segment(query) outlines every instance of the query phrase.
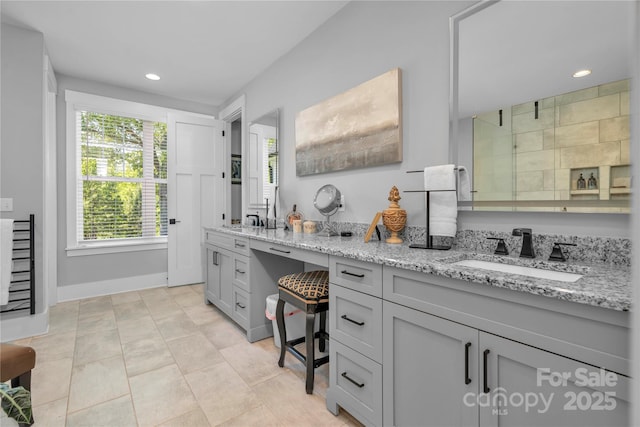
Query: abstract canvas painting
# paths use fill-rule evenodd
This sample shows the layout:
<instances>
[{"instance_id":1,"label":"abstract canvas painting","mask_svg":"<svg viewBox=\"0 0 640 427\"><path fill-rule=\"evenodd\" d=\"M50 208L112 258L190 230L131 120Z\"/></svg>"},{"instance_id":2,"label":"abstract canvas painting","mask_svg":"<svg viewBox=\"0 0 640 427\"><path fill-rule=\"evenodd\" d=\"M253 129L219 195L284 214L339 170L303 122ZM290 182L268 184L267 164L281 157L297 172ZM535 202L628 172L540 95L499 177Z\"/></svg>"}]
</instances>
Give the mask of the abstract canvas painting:
<instances>
[{"instance_id":1,"label":"abstract canvas painting","mask_svg":"<svg viewBox=\"0 0 640 427\"><path fill-rule=\"evenodd\" d=\"M296 152L296 175L301 176L355 168L370 167L402 161L402 131L401 70L397 68L357 86L343 93L321 102L298 113L295 122Z\"/></svg>"}]
</instances>

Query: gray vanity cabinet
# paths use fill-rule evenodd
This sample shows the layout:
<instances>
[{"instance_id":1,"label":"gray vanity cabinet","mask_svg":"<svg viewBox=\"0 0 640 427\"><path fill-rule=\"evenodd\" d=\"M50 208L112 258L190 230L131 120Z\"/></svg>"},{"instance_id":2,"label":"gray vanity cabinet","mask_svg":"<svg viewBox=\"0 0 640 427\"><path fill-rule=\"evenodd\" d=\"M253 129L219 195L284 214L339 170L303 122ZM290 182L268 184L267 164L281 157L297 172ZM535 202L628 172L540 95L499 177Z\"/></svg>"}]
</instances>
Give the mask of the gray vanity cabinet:
<instances>
[{"instance_id":1,"label":"gray vanity cabinet","mask_svg":"<svg viewBox=\"0 0 640 427\"><path fill-rule=\"evenodd\" d=\"M629 378L561 356L390 302L383 302L384 368L383 375L384 425L403 426L474 426L486 427L531 425L552 426L628 426L629 394ZM567 376L566 384L562 384L562 375Z\"/></svg>"},{"instance_id":2,"label":"gray vanity cabinet","mask_svg":"<svg viewBox=\"0 0 640 427\"><path fill-rule=\"evenodd\" d=\"M538 297L487 288L474 288L465 283L421 273L385 267L383 294L383 413L385 425L464 426L474 425L482 427L535 425L554 426L612 426L628 424L629 394L629 377L602 369L597 366L621 366L619 357L597 351L602 338L596 334L587 340L589 329L604 321L595 317L608 315L610 311L593 311L594 325L578 317L566 316L549 322L557 313L550 310L555 305ZM614 343L622 343L624 322L617 324L609 324ZM564 310L577 309L577 316L584 307L564 304ZM600 354L595 360L602 363L583 363L579 359L592 360L594 352ZM573 342L583 338L580 354ZM568 332L580 338L568 341ZM565 375L567 383L557 383ZM531 317L526 311L536 309ZM567 324L572 327L567 333Z\"/></svg>"},{"instance_id":3,"label":"gray vanity cabinet","mask_svg":"<svg viewBox=\"0 0 640 427\"><path fill-rule=\"evenodd\" d=\"M272 336L272 322L265 317L266 296L278 292L275 284L276 278L266 273L261 258L251 254L249 239L209 231L205 231L205 248L207 260L205 293L207 301L214 304L240 326L247 331L247 340L252 342ZM282 273L282 269L271 269L278 273ZM297 271L287 268L283 268L286 272Z\"/></svg>"},{"instance_id":4,"label":"gray vanity cabinet","mask_svg":"<svg viewBox=\"0 0 640 427\"><path fill-rule=\"evenodd\" d=\"M630 381L630 313L587 304L582 304L536 294L509 289L509 284L490 286L409 269L383 265L278 243L262 238L252 238L206 229L204 245L207 259L206 299L216 305L247 331L247 339L252 342L272 335L272 324L264 315L266 296L277 292L277 280L284 275L305 270L305 263L329 268L329 292L330 370L326 402L328 410L336 415L341 407L367 426L475 426L484 427L534 425L557 426L612 426L628 424Z\"/></svg>"},{"instance_id":5,"label":"gray vanity cabinet","mask_svg":"<svg viewBox=\"0 0 640 427\"><path fill-rule=\"evenodd\" d=\"M231 280L233 272L233 254L227 250L217 247L207 247L207 254L206 294L206 300L214 304L222 311L229 316L232 316L232 287Z\"/></svg>"},{"instance_id":6,"label":"gray vanity cabinet","mask_svg":"<svg viewBox=\"0 0 640 427\"><path fill-rule=\"evenodd\" d=\"M629 424L630 392L630 378L555 354L490 334L480 332L480 354L481 392L488 386L491 405L480 405L480 427L537 425L552 426L625 426ZM486 385L484 375L485 353L488 349L486 360L487 368ZM566 383L562 382L562 375L567 376Z\"/></svg>"},{"instance_id":7,"label":"gray vanity cabinet","mask_svg":"<svg viewBox=\"0 0 640 427\"><path fill-rule=\"evenodd\" d=\"M478 330L390 302L385 301L383 305L383 389L384 403L383 410L385 426L466 426L477 425L478 407L464 405L464 396L468 393L477 394L479 387L478 364Z\"/></svg>"}]
</instances>

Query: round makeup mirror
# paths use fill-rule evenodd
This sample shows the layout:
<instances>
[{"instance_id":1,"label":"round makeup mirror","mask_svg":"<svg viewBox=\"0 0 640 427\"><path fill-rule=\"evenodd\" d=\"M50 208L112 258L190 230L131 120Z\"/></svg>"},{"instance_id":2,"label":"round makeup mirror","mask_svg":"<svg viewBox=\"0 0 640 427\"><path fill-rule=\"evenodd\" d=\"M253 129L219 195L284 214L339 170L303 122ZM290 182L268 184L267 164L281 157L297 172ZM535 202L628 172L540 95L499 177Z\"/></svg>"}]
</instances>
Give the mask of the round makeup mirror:
<instances>
[{"instance_id":1,"label":"round makeup mirror","mask_svg":"<svg viewBox=\"0 0 640 427\"><path fill-rule=\"evenodd\" d=\"M328 184L321 187L316 193L314 200L314 205L322 215L327 216L327 225L317 234L323 236L335 236L339 234L334 229L330 222L330 216L336 213L340 207L341 195L340 191L333 185Z\"/></svg>"}]
</instances>

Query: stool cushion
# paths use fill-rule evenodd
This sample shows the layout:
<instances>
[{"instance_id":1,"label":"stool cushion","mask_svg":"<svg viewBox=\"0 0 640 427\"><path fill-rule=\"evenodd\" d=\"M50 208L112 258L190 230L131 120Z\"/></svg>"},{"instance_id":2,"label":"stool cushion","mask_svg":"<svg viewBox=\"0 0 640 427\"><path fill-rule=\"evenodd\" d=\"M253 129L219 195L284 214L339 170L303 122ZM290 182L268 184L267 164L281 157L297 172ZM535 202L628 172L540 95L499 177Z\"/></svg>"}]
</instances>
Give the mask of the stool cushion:
<instances>
[{"instance_id":1,"label":"stool cushion","mask_svg":"<svg viewBox=\"0 0 640 427\"><path fill-rule=\"evenodd\" d=\"M0 382L4 382L17 377L33 369L35 365L35 358L36 354L34 349L30 347L5 343L1 343L0 346Z\"/></svg>"},{"instance_id":2,"label":"stool cushion","mask_svg":"<svg viewBox=\"0 0 640 427\"><path fill-rule=\"evenodd\" d=\"M278 281L279 288L304 301L305 303L314 304L328 301L329 276L328 271L318 270L292 274L281 277Z\"/></svg>"}]
</instances>

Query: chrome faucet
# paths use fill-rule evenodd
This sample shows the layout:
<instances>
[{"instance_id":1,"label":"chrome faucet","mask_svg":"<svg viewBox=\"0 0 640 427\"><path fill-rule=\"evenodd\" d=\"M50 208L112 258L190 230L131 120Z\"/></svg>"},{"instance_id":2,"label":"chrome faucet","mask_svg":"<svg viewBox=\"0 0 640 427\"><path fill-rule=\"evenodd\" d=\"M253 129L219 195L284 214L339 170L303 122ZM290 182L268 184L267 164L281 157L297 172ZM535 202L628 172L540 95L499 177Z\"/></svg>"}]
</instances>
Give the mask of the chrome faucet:
<instances>
[{"instance_id":1,"label":"chrome faucet","mask_svg":"<svg viewBox=\"0 0 640 427\"><path fill-rule=\"evenodd\" d=\"M532 229L528 228L515 228L512 232L513 236L523 236L522 246L520 254L520 257L529 258L535 258L535 254L533 246L532 237Z\"/></svg>"}]
</instances>

